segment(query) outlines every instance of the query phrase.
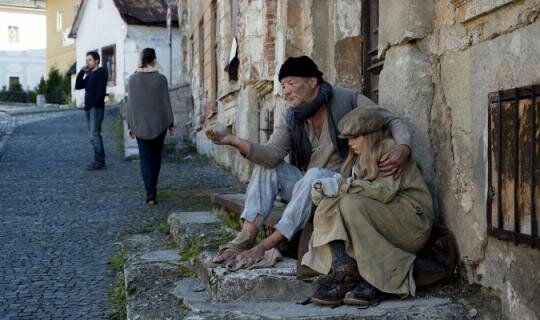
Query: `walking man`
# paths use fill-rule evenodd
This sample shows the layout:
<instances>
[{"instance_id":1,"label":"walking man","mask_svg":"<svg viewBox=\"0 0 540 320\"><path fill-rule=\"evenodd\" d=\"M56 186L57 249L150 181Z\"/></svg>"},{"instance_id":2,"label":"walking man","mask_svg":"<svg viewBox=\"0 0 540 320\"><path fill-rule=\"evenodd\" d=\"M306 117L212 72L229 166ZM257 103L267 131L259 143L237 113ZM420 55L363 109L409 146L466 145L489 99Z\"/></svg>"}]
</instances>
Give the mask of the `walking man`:
<instances>
[{"instance_id":1,"label":"walking man","mask_svg":"<svg viewBox=\"0 0 540 320\"><path fill-rule=\"evenodd\" d=\"M86 56L86 64L79 72L76 79L75 90L85 89L84 107L89 135L94 151L94 160L91 164L87 166L87 170L92 171L105 169L105 155L101 133L104 112L106 88L108 79L108 73L105 67L100 67L100 55L96 52L88 52Z\"/></svg>"}]
</instances>

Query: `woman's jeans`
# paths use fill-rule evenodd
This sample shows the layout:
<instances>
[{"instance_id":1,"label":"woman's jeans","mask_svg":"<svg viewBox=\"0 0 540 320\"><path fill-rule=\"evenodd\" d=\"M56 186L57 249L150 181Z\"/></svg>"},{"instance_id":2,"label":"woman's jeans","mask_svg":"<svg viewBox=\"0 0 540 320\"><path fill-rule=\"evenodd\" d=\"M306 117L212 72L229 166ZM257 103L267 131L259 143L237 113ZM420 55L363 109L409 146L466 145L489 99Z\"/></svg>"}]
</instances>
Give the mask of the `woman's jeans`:
<instances>
[{"instance_id":1,"label":"woman's jeans","mask_svg":"<svg viewBox=\"0 0 540 320\"><path fill-rule=\"evenodd\" d=\"M156 192L161 164L161 156L163 148L165 136L167 131L165 131L153 139L149 140L137 138L140 158L140 165L143 179L147 193L147 198L156 196Z\"/></svg>"}]
</instances>

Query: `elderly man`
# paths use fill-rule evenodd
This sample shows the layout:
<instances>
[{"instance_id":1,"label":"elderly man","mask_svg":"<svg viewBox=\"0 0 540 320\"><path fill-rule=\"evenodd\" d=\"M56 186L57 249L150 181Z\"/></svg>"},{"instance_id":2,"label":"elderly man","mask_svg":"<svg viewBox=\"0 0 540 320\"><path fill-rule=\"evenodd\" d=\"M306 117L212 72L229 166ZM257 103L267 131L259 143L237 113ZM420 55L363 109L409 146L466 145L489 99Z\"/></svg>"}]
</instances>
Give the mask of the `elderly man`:
<instances>
[{"instance_id":1,"label":"elderly man","mask_svg":"<svg viewBox=\"0 0 540 320\"><path fill-rule=\"evenodd\" d=\"M236 269L248 267L264 256L265 251L276 247L282 241L291 240L297 231L301 230L311 216L311 206L310 191L312 182L317 179L333 176L339 170L348 151L347 141L339 138L337 132L337 124L341 118L354 108L378 108L397 143L396 147L382 157L379 165L381 171L386 175L399 176L403 166L411 154L409 130L403 121L356 91L331 85L323 79L323 74L308 56L288 58L281 67L278 75L286 101L291 105L275 124L273 132L267 144L260 144L248 141L223 131L208 129L205 135L216 144L233 146L245 157L256 165L247 189L245 207L241 217L243 221L242 230L232 241L222 247L213 261L217 264L226 262L235 264ZM277 194L288 203L279 222L275 226L275 231L257 245L255 242L256 236L272 209L273 202ZM290 164L286 163L283 158L290 156Z\"/></svg>"}]
</instances>

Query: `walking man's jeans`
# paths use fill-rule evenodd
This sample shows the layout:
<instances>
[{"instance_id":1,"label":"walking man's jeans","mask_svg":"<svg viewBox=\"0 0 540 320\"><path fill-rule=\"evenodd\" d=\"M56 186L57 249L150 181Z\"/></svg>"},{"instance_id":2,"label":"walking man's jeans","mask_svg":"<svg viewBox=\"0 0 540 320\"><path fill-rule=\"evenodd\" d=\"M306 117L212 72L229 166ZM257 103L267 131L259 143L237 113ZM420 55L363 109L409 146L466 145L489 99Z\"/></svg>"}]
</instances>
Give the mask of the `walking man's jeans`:
<instances>
[{"instance_id":1,"label":"walking man's jeans","mask_svg":"<svg viewBox=\"0 0 540 320\"><path fill-rule=\"evenodd\" d=\"M304 227L305 223L309 220L311 213L311 188L313 181L322 178L331 177L335 175L336 171L318 167L311 168L304 174L297 168L284 162L282 162L275 167L270 169L259 165L255 166L251 179L246 192L246 198L245 207L243 212L241 218L253 223L256 219L257 215L261 215L263 219L258 223L262 224L267 219L271 212L275 198L278 194L288 203L279 222L274 227L278 230L290 241L295 233Z\"/></svg>"},{"instance_id":2,"label":"walking man's jeans","mask_svg":"<svg viewBox=\"0 0 540 320\"><path fill-rule=\"evenodd\" d=\"M94 150L94 162L98 164L105 165L105 153L101 134L102 128L102 124L104 117L104 108L96 108L92 107L92 108L86 111L86 117L89 136Z\"/></svg>"},{"instance_id":3,"label":"walking man's jeans","mask_svg":"<svg viewBox=\"0 0 540 320\"><path fill-rule=\"evenodd\" d=\"M143 179L147 193L147 198L156 196L156 192L161 164L161 156L163 148L165 136L167 131L165 131L155 138L150 140L137 138L138 148L139 146L140 165Z\"/></svg>"}]
</instances>

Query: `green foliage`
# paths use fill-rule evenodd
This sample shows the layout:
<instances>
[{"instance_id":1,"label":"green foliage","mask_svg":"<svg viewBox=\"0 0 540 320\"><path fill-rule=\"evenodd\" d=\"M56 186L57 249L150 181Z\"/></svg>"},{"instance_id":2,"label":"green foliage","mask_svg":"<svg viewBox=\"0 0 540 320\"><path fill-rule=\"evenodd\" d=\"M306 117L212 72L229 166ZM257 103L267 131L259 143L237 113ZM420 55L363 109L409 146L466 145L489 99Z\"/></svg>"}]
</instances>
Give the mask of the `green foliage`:
<instances>
[{"instance_id":1,"label":"green foliage","mask_svg":"<svg viewBox=\"0 0 540 320\"><path fill-rule=\"evenodd\" d=\"M16 82L17 83L10 84L9 89L9 91L16 92L24 92L24 91L20 83Z\"/></svg>"},{"instance_id":2,"label":"green foliage","mask_svg":"<svg viewBox=\"0 0 540 320\"><path fill-rule=\"evenodd\" d=\"M31 91L27 92L23 90L20 84L17 83L10 86L8 90L5 85L0 92L0 101L11 102L24 103L31 102L35 102L35 94L32 94Z\"/></svg>"},{"instance_id":3,"label":"green foliage","mask_svg":"<svg viewBox=\"0 0 540 320\"><path fill-rule=\"evenodd\" d=\"M180 255L182 259L187 260L198 255L198 254L202 253L204 249L204 245L207 239L208 238L204 236L202 237L196 238L196 239L192 241L191 246L185 249L180 251Z\"/></svg>"},{"instance_id":4,"label":"green foliage","mask_svg":"<svg viewBox=\"0 0 540 320\"><path fill-rule=\"evenodd\" d=\"M123 320L127 318L125 304L126 306L126 291L124 281L123 271L127 255L125 250L122 246L119 251L109 260L107 264L112 270L116 271L117 277L116 283L112 285L109 289L109 304L112 312L108 317L109 320ZM127 294L131 294L135 293L136 289L135 287L128 287Z\"/></svg>"},{"instance_id":5,"label":"green foliage","mask_svg":"<svg viewBox=\"0 0 540 320\"><path fill-rule=\"evenodd\" d=\"M125 291L123 276L119 273L116 284L109 288L109 305L111 309L111 313L108 315L107 319L112 320L124 320L127 318L126 307L125 308L126 302L126 289Z\"/></svg>"},{"instance_id":6,"label":"green foliage","mask_svg":"<svg viewBox=\"0 0 540 320\"><path fill-rule=\"evenodd\" d=\"M179 272L178 276L185 278L192 277L196 275L196 271L195 268L184 265L180 265L178 266Z\"/></svg>"},{"instance_id":7,"label":"green foliage","mask_svg":"<svg viewBox=\"0 0 540 320\"><path fill-rule=\"evenodd\" d=\"M61 104L68 103L70 100L70 91L71 93L70 80L71 82L69 75L62 75L59 70L53 67L49 70L48 77L42 89L45 96L45 98L48 103Z\"/></svg>"},{"instance_id":8,"label":"green foliage","mask_svg":"<svg viewBox=\"0 0 540 320\"><path fill-rule=\"evenodd\" d=\"M44 94L45 92L46 81L45 81L43 77L42 76L40 82L36 88L36 93L39 94Z\"/></svg>"},{"instance_id":9,"label":"green foliage","mask_svg":"<svg viewBox=\"0 0 540 320\"><path fill-rule=\"evenodd\" d=\"M59 70L53 67L49 72L47 80L41 78L40 82L34 90L24 90L20 83L14 83L7 88L4 86L0 92L0 101L12 102L35 103L37 94L41 94L45 95L46 102L56 104L68 104L71 100L71 78L69 74L62 75Z\"/></svg>"},{"instance_id":10,"label":"green foliage","mask_svg":"<svg viewBox=\"0 0 540 320\"><path fill-rule=\"evenodd\" d=\"M124 265L127 258L126 256L126 252L124 248L121 248L107 263L110 268L115 271L119 272L123 271Z\"/></svg>"},{"instance_id":11,"label":"green foliage","mask_svg":"<svg viewBox=\"0 0 540 320\"><path fill-rule=\"evenodd\" d=\"M241 225L239 219L235 218L228 214L219 214L218 217L223 225L228 227L232 229L240 231L241 229Z\"/></svg>"},{"instance_id":12,"label":"green foliage","mask_svg":"<svg viewBox=\"0 0 540 320\"><path fill-rule=\"evenodd\" d=\"M170 227L168 223L162 223L157 226L157 231L162 234L165 235L169 235L170 233Z\"/></svg>"}]
</instances>

